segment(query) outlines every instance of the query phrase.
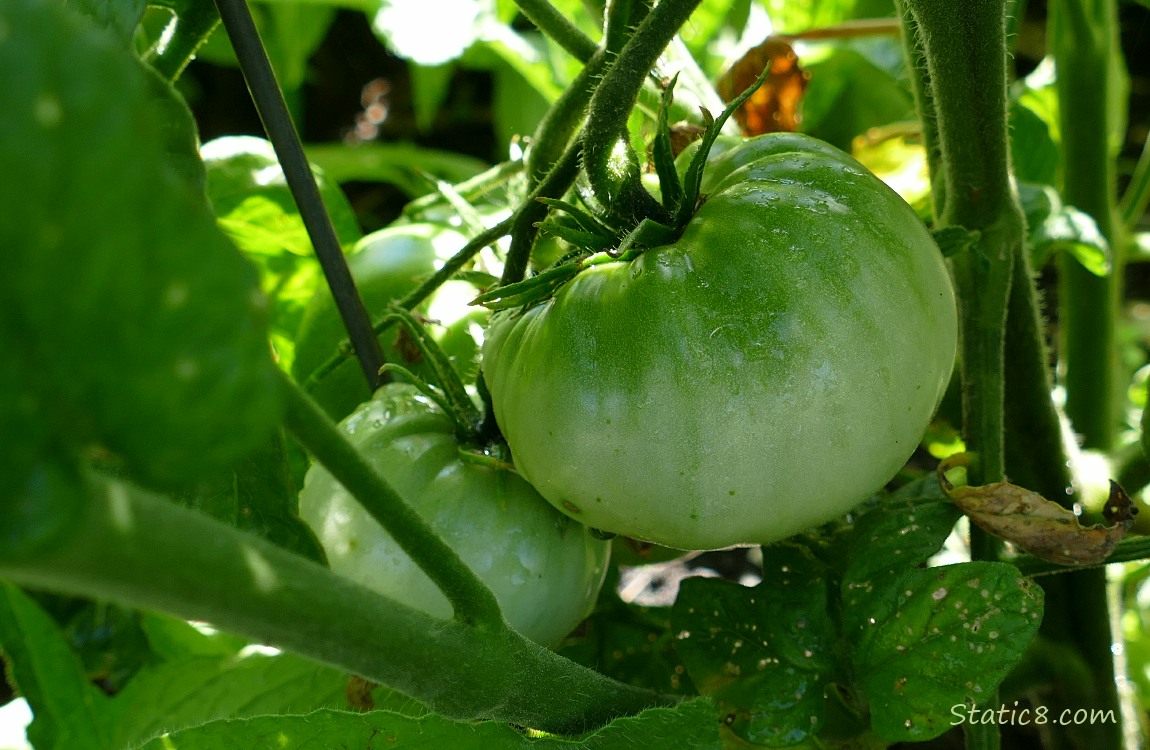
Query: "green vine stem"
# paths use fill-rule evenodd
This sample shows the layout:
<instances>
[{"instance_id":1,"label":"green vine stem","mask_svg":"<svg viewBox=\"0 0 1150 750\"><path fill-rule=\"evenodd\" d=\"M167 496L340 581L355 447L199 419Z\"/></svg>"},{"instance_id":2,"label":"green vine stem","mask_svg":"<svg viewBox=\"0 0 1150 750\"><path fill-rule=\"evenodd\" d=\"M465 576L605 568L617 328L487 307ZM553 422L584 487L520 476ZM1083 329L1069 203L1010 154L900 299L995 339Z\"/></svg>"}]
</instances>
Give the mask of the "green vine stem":
<instances>
[{"instance_id":1,"label":"green vine stem","mask_svg":"<svg viewBox=\"0 0 1150 750\"><path fill-rule=\"evenodd\" d=\"M0 578L20 585L115 602L128 607L160 611L186 619L204 621L259 642L271 644L395 688L423 702L442 715L459 720L493 719L565 734L599 727L617 716L672 701L616 682L541 648L500 623L490 628L469 627L457 621L434 618L373 592L266 541L155 496L114 481L96 478L71 527L55 538L32 549L8 546L0 550Z\"/></svg>"},{"instance_id":2,"label":"green vine stem","mask_svg":"<svg viewBox=\"0 0 1150 750\"><path fill-rule=\"evenodd\" d=\"M1060 312L1063 337L1062 357L1065 367L1066 411L1075 431L1082 436L1084 447L1111 450L1119 425L1115 327L1124 270L1124 246L1117 232L1115 166L1108 138L1110 132L1111 68L1116 32L1114 0L1057 0L1051 3L1048 36L1056 64L1062 138L1063 200L1093 217L1112 250L1112 273L1106 277L1098 277L1067 256L1060 260Z\"/></svg>"},{"instance_id":3,"label":"green vine stem","mask_svg":"<svg viewBox=\"0 0 1150 750\"><path fill-rule=\"evenodd\" d=\"M627 121L646 79L667 46L701 0L663 0L647 15L618 55L592 97L583 139L584 165L596 198L603 206L608 207L627 223L635 225L644 218L651 218L665 222L668 218L662 207L642 186L636 156L628 147L626 162L620 167L614 164L616 147L625 133Z\"/></svg>"},{"instance_id":4,"label":"green vine stem","mask_svg":"<svg viewBox=\"0 0 1150 750\"><path fill-rule=\"evenodd\" d=\"M332 294L368 384L373 391L387 380L380 373L385 360L380 344L371 331L371 321L356 287L284 99L245 0L215 0L221 20L235 51L254 103L271 141Z\"/></svg>"},{"instance_id":5,"label":"green vine stem","mask_svg":"<svg viewBox=\"0 0 1150 750\"><path fill-rule=\"evenodd\" d=\"M467 566L453 549L436 534L423 519L363 458L321 408L285 375L280 378L286 401L284 425L301 445L339 481L435 583L452 605L456 619L466 624L498 627L503 621L499 606L490 590Z\"/></svg>"},{"instance_id":6,"label":"green vine stem","mask_svg":"<svg viewBox=\"0 0 1150 750\"><path fill-rule=\"evenodd\" d=\"M936 174L933 181L942 194L935 196L938 226L954 225L979 232L980 238L975 247L952 260L959 295L964 429L969 447L980 455L980 483L1000 482L1004 476L1004 329L1014 260L1024 241L1024 218L1011 182L1006 87L1005 0L981 0L963 4L916 0L903 0L915 28L914 48L921 53L928 76L919 95L920 106L937 139Z\"/></svg>"},{"instance_id":7,"label":"green vine stem","mask_svg":"<svg viewBox=\"0 0 1150 750\"><path fill-rule=\"evenodd\" d=\"M533 189L550 171L559 160L584 121L589 102L609 58L606 50L597 50L588 61L572 83L552 105L535 130L527 157L529 188Z\"/></svg>"},{"instance_id":8,"label":"green vine stem","mask_svg":"<svg viewBox=\"0 0 1150 750\"><path fill-rule=\"evenodd\" d=\"M1005 352L1004 335L1014 261L1023 248L1025 221L1011 181L1007 100L1006 0L976 0L964 4L933 0L901 0L907 28L904 33L931 170L936 226L957 226L980 233L975 247L954 257L952 264L959 298L964 435L970 448L980 454L977 481L988 484L1005 479ZM965 727L967 749L996 750L1002 742L997 726L970 724ZM972 534L972 555L977 559L996 559L999 544L986 535ZM998 705L997 691L985 699L989 705Z\"/></svg>"},{"instance_id":9,"label":"green vine stem","mask_svg":"<svg viewBox=\"0 0 1150 750\"><path fill-rule=\"evenodd\" d=\"M548 0L515 0L520 12L548 37L579 61L585 63L589 61L598 48L596 44L557 10Z\"/></svg>"}]
</instances>

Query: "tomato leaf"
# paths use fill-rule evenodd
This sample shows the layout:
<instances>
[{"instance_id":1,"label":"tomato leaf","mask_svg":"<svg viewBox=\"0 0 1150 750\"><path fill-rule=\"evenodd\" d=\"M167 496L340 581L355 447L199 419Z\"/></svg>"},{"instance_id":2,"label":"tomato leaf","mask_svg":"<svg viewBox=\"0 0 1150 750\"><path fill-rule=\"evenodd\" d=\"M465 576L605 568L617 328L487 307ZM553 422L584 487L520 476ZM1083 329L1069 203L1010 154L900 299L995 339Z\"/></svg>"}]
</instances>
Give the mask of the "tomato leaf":
<instances>
[{"instance_id":1,"label":"tomato leaf","mask_svg":"<svg viewBox=\"0 0 1150 750\"><path fill-rule=\"evenodd\" d=\"M1029 230L1027 243L1030 250L1033 268L1042 268L1054 254L1061 251L1068 252L1087 270L1099 277L1108 275L1111 270L1111 250L1108 242L1091 216L1071 206L1064 205L1056 190L1047 185L1020 183L1019 191Z\"/></svg>"},{"instance_id":2,"label":"tomato leaf","mask_svg":"<svg viewBox=\"0 0 1150 750\"><path fill-rule=\"evenodd\" d=\"M174 14L174 28L164 31L170 35L165 45L156 44L146 57L159 74L169 81L175 80L187 65L194 58L197 51L207 40L219 23L219 15L215 4L200 2L196 0L153 0L151 4L167 8Z\"/></svg>"},{"instance_id":3,"label":"tomato leaf","mask_svg":"<svg viewBox=\"0 0 1150 750\"><path fill-rule=\"evenodd\" d=\"M308 558L324 563L325 557L321 546L310 528L298 516L297 487L292 477L284 435L277 432L234 468L183 492L176 493L174 497L185 504L233 526L255 534Z\"/></svg>"},{"instance_id":4,"label":"tomato leaf","mask_svg":"<svg viewBox=\"0 0 1150 750\"><path fill-rule=\"evenodd\" d=\"M870 705L873 730L887 741L922 741L936 737L951 727L953 706L990 700L996 687L1020 659L1041 623L1043 592L1008 563L975 562L921 570L913 569L856 583L852 593L844 592L844 631L852 643L854 669Z\"/></svg>"},{"instance_id":5,"label":"tomato leaf","mask_svg":"<svg viewBox=\"0 0 1150 750\"><path fill-rule=\"evenodd\" d=\"M671 610L667 608L647 608L624 603L614 592L609 580L602 592L596 610L580 628L577 635L568 638L558 651L563 656L625 683L670 694L694 694L694 690L675 645L674 632L671 628Z\"/></svg>"},{"instance_id":6,"label":"tomato leaf","mask_svg":"<svg viewBox=\"0 0 1150 750\"><path fill-rule=\"evenodd\" d=\"M960 514L945 497L934 476L913 483L862 516L855 525L841 588L843 631L850 645L853 669L860 681L855 685L869 700L873 730L888 741L921 741L937 736L951 727L953 705L986 700L1019 659L1040 624L1043 594L1012 566L998 563L971 563L924 569L918 567L940 548Z\"/></svg>"},{"instance_id":7,"label":"tomato leaf","mask_svg":"<svg viewBox=\"0 0 1150 750\"><path fill-rule=\"evenodd\" d=\"M108 747L134 747L162 733L194 726L221 719L237 719L262 715L304 713L321 708L348 709L347 674L288 653L268 654L250 648L234 657L191 657L152 666L139 674L114 700L121 717L116 727L116 741Z\"/></svg>"},{"instance_id":8,"label":"tomato leaf","mask_svg":"<svg viewBox=\"0 0 1150 750\"><path fill-rule=\"evenodd\" d=\"M0 243L10 250L0 289L6 301L3 349L35 370L24 384L25 421L47 421L58 435L67 435L76 448L96 443L114 451L137 476L150 483L171 484L222 469L262 442L279 415L276 374L267 350L263 300L253 270L218 230L201 191L181 180L168 163L163 133L139 62L105 33L92 30L74 13L56 5L20 0L5 5L0 20L9 31L0 45L0 110L10 113L0 121L0 160L15 179L0 181ZM2 447L21 439L19 432L4 434ZM111 102L100 92L117 91Z\"/></svg>"},{"instance_id":9,"label":"tomato leaf","mask_svg":"<svg viewBox=\"0 0 1150 750\"><path fill-rule=\"evenodd\" d=\"M78 0L71 3L71 7L89 17L99 27L114 33L126 49L131 41L137 25L143 16L145 8L145 0Z\"/></svg>"},{"instance_id":10,"label":"tomato leaf","mask_svg":"<svg viewBox=\"0 0 1150 750\"><path fill-rule=\"evenodd\" d=\"M826 567L799 544L781 543L764 549L764 582L753 589L720 579L690 578L682 582L671 623L680 640L677 646L699 692L718 701L725 722L735 734L752 743L773 747L786 747L807 740L820 730L824 713L824 687L838 671L837 640L829 609L831 583Z\"/></svg>"},{"instance_id":11,"label":"tomato leaf","mask_svg":"<svg viewBox=\"0 0 1150 750\"><path fill-rule=\"evenodd\" d=\"M140 750L215 750L221 747L241 747L253 750L302 750L306 748L327 747L371 747L378 743L399 747L451 748L455 750L633 750L640 741L644 747L668 748L681 747L696 750L719 750L720 743L710 706L704 701L691 701L672 708L652 708L634 716L617 719L607 726L580 739L548 738L529 738L507 725L493 722L466 723L453 721L434 715L415 718L386 711L378 711L360 714L324 709L301 716L267 716L238 720L212 722L157 738L143 746Z\"/></svg>"},{"instance_id":12,"label":"tomato leaf","mask_svg":"<svg viewBox=\"0 0 1150 750\"><path fill-rule=\"evenodd\" d=\"M58 626L35 602L15 586L0 582L0 648L9 664L9 677L32 709L35 719L28 729L28 739L39 750L101 750L111 746L109 700L94 686L90 684L83 668Z\"/></svg>"}]
</instances>

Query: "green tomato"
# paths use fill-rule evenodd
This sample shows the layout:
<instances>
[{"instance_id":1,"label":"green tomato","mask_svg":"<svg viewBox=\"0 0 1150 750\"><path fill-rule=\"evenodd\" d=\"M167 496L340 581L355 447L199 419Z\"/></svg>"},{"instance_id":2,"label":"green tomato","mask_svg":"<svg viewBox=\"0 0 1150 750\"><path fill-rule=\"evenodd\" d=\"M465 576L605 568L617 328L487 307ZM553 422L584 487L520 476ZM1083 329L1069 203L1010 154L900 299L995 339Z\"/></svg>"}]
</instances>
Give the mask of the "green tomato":
<instances>
[{"instance_id":1,"label":"green tomato","mask_svg":"<svg viewBox=\"0 0 1150 750\"><path fill-rule=\"evenodd\" d=\"M610 544L593 536L587 528L555 511L529 484L512 471L470 461L462 457L451 420L408 384L395 383L385 386L342 423L342 428L360 452L493 591L510 626L544 646L555 646L592 610L605 576ZM400 547L324 468L317 464L308 472L299 500L299 515L313 528L324 547L332 570L408 605L446 619L452 610L442 593Z\"/></svg>"},{"instance_id":2,"label":"green tomato","mask_svg":"<svg viewBox=\"0 0 1150 750\"><path fill-rule=\"evenodd\" d=\"M413 224L388 227L371 234L359 241L348 258L349 267L368 312L376 318L384 314L390 303L406 295L466 244L467 238L450 228L431 224ZM467 305L477 292L470 284L452 280L440 288L419 310L428 318L442 324L444 328L434 331L442 341L447 354L466 381L473 378L477 367L478 346L474 337L485 320L485 313ZM336 352L339 344L347 335L331 294L324 284L307 309L297 335L292 374L301 383ZM356 360L350 357L317 384L310 394L335 419L344 418L356 405L370 398L371 392ZM393 327L379 337L387 361L419 371L420 367L410 346L404 346L397 328Z\"/></svg>"},{"instance_id":3,"label":"green tomato","mask_svg":"<svg viewBox=\"0 0 1150 750\"><path fill-rule=\"evenodd\" d=\"M954 362L957 332L955 300L944 261L925 226L901 198L846 154L804 135L776 134L721 143L704 183L705 200L677 242L647 250L633 261L591 265L542 304L496 315L487 333L482 366L498 420L519 470L555 507L592 527L681 549L711 549L746 543L770 543L839 516L887 482L911 455L943 393Z\"/></svg>"}]
</instances>

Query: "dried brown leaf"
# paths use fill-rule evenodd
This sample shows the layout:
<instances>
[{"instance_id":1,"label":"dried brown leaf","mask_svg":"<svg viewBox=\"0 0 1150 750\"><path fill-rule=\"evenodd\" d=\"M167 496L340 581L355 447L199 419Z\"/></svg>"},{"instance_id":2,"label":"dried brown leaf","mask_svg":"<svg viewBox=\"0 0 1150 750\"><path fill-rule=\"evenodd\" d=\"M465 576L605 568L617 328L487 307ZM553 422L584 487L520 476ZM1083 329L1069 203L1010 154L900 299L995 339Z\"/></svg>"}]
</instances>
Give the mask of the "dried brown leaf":
<instances>
[{"instance_id":1,"label":"dried brown leaf","mask_svg":"<svg viewBox=\"0 0 1150 750\"><path fill-rule=\"evenodd\" d=\"M768 37L761 44L752 49L731 67L718 82L718 92L725 102L730 102L751 85L769 64L771 71L766 81L733 115L745 134L753 136L771 132L790 132L796 130L800 118L798 109L810 75L800 67L797 55L789 43L780 37Z\"/></svg>"},{"instance_id":2,"label":"dried brown leaf","mask_svg":"<svg viewBox=\"0 0 1150 750\"><path fill-rule=\"evenodd\" d=\"M971 521L989 533L1044 561L1065 565L1091 565L1103 562L1132 525L1136 509L1130 499L1117 483L1111 481L1111 495L1104 508L1103 515L1111 525L1083 526L1072 511L1029 490L1006 482L977 486L957 486L945 475L950 469L969 466L972 454L964 453L946 459L938 466L938 478L943 490Z\"/></svg>"}]
</instances>

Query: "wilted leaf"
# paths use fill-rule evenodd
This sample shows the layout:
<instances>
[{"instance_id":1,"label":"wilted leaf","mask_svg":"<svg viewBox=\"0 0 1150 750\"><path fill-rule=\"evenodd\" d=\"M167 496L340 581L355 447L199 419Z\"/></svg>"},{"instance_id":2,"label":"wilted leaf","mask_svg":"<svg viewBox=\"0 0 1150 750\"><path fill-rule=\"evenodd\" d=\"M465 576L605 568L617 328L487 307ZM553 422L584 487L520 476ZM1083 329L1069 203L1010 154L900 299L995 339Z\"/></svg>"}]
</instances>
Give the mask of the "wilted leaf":
<instances>
[{"instance_id":1,"label":"wilted leaf","mask_svg":"<svg viewBox=\"0 0 1150 750\"><path fill-rule=\"evenodd\" d=\"M976 524L986 531L1045 561L1066 565L1087 565L1102 563L1133 524L1133 517L1137 510L1120 486L1111 481L1111 495L1102 512L1111 526L1096 525L1084 527L1072 511L1024 488L1004 482L980 486L956 486L946 475L952 468L968 466L972 455L963 453L944 460L938 467L939 481L949 498Z\"/></svg>"},{"instance_id":2,"label":"wilted leaf","mask_svg":"<svg viewBox=\"0 0 1150 750\"><path fill-rule=\"evenodd\" d=\"M809 76L801 67L793 48L784 39L770 37L751 50L731 67L718 82L718 91L725 102L730 102L755 82L764 69L770 66L771 72L764 84L735 112L734 116L744 133L752 136L766 133L796 130L799 120L798 108L806 88Z\"/></svg>"}]
</instances>

